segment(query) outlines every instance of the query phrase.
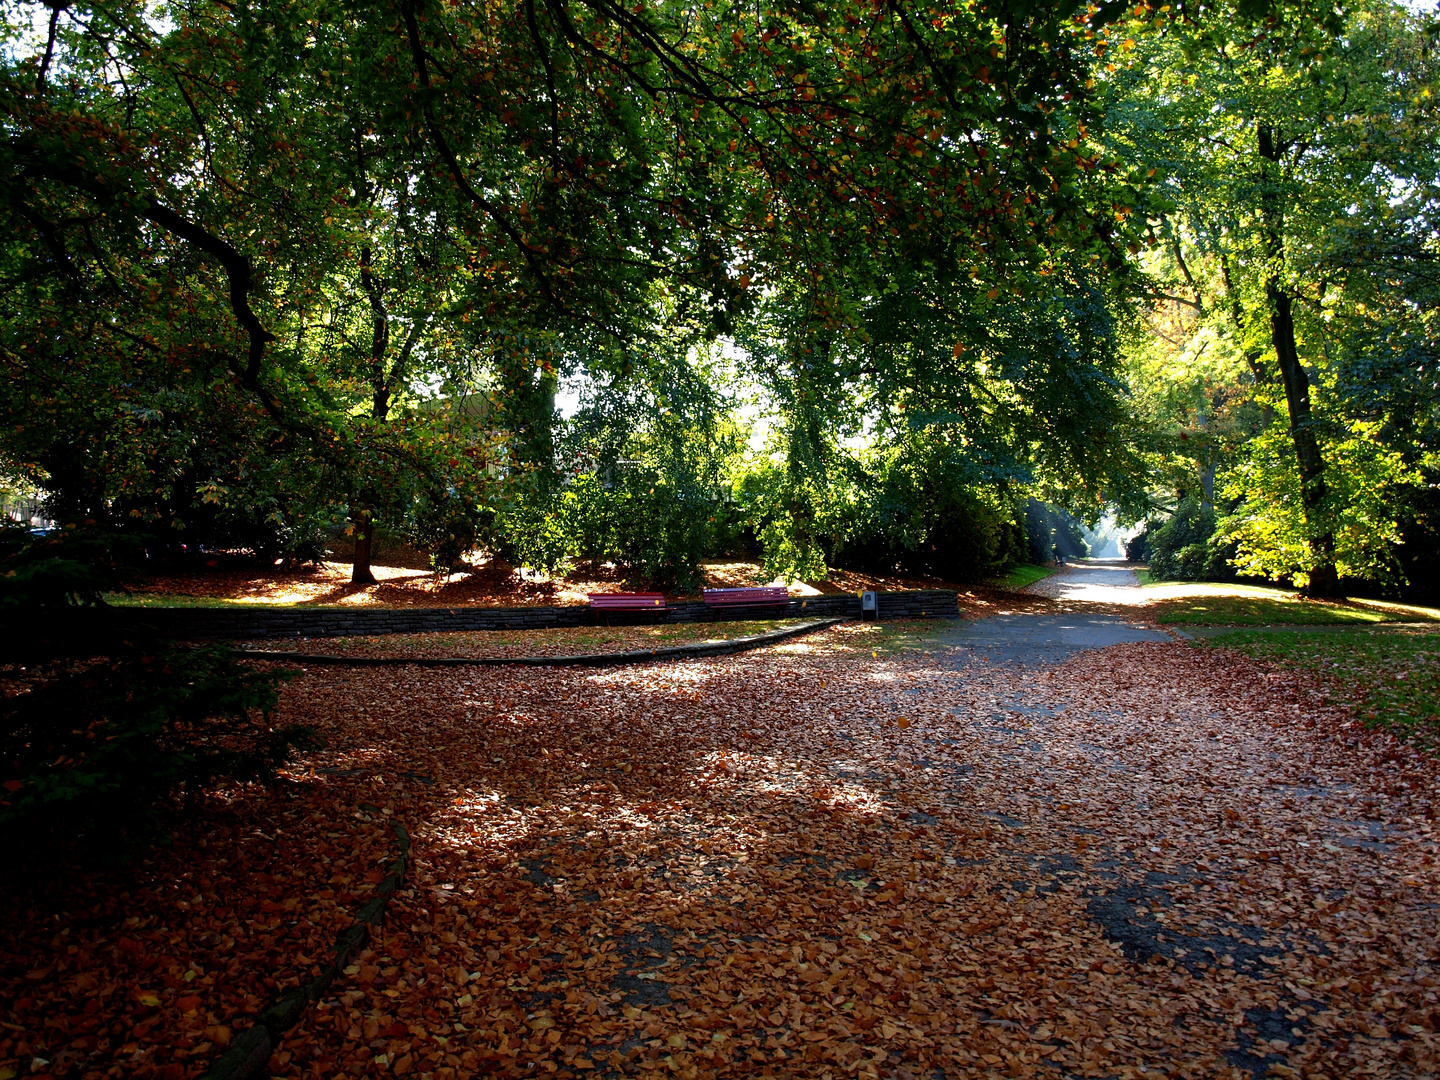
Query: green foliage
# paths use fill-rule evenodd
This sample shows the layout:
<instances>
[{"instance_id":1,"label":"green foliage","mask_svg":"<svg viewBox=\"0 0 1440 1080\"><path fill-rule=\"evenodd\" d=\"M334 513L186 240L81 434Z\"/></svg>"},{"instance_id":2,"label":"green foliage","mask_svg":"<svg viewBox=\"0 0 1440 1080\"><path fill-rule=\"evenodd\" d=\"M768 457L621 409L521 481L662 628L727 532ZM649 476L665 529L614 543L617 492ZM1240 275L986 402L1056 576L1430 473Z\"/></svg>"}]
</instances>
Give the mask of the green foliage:
<instances>
[{"instance_id":1,"label":"green foliage","mask_svg":"<svg viewBox=\"0 0 1440 1080\"><path fill-rule=\"evenodd\" d=\"M848 523L851 493L848 485L815 483L800 469L789 469L769 458L762 457L750 463L736 480L733 494L735 515L747 523L761 550L763 580L822 580L826 572L828 552L833 552Z\"/></svg>"},{"instance_id":2,"label":"green foliage","mask_svg":"<svg viewBox=\"0 0 1440 1080\"><path fill-rule=\"evenodd\" d=\"M462 562L462 558L476 546L482 525L483 516L476 504L453 493L422 491L416 495L404 521L403 534L419 549L429 556L431 567L437 574L447 573Z\"/></svg>"},{"instance_id":3,"label":"green foliage","mask_svg":"<svg viewBox=\"0 0 1440 1080\"><path fill-rule=\"evenodd\" d=\"M1152 581L1227 581L1236 575L1229 561L1235 551L1216 537L1216 514L1214 508L1191 493L1180 501L1171 517L1157 525L1147 525L1144 538L1128 556L1133 559L1143 553Z\"/></svg>"},{"instance_id":4,"label":"green foliage","mask_svg":"<svg viewBox=\"0 0 1440 1080\"><path fill-rule=\"evenodd\" d=\"M716 510L713 501L697 492L680 490L673 482L656 471L635 466L614 470L608 483L591 472L573 478L552 502L550 510L531 537L516 547L528 564L555 569L576 558L599 564L612 562L629 570L644 581L659 587L695 588L697 562L711 552L711 522Z\"/></svg>"},{"instance_id":5,"label":"green foliage","mask_svg":"<svg viewBox=\"0 0 1440 1080\"><path fill-rule=\"evenodd\" d=\"M668 534L658 545L627 536L619 510L603 511L608 539L584 545L678 579L705 544L695 488L725 486L664 458L658 444L702 446L717 427L684 375L698 344L744 330L759 307L780 306L746 361L787 439L783 488L752 524L775 568L819 573L828 541L812 524L837 477L818 444L912 399L910 422L974 429L973 460L996 473L1035 466L1091 490L1117 471L1114 371L1106 367L1105 283L1144 237L1150 185L1100 152L1091 97L1095 31L1119 12L1082 15L1017 3L931 11L658 2L634 11L590 2L481 8L420 2L354 8L328 2L151 8L126 0L85 0L35 24L24 6L7 11L0 103L12 136L0 150L0 228L4 228L0 464L51 493L55 514L150 531L161 544L247 546L264 555L313 555L326 532L346 520L412 536L445 567L469 539L553 562L572 548L554 500L565 478L640 458L681 507L644 509ZM571 378L647 407L605 414L611 438L591 462L577 461L552 418L555 387ZM709 434L677 442L658 419L670 407ZM489 411L462 416L458 405L480 396ZM906 339L906 305L927 316Z\"/></svg>"},{"instance_id":6,"label":"green foliage","mask_svg":"<svg viewBox=\"0 0 1440 1080\"><path fill-rule=\"evenodd\" d=\"M1239 504L1220 524L1240 571L1310 586L1335 576L1399 584L1398 542L1431 449L1438 412L1434 373L1437 291L1432 252L1440 168L1433 26L1395 4L1369 1L1334 11L1325 23L1283 14L1259 28L1206 19L1161 34L1136 34L1136 50L1108 88L1107 136L1118 155L1157 169L1172 205L1160 230L1165 244L1143 256L1147 279L1136 291L1138 321L1126 331L1130 372L1137 389L1137 442L1147 457L1160 502L1202 490L1207 500ZM1165 573L1209 573L1196 547L1185 570L1174 564Z\"/></svg>"},{"instance_id":7,"label":"green foliage","mask_svg":"<svg viewBox=\"0 0 1440 1080\"><path fill-rule=\"evenodd\" d=\"M855 499L844 542L835 559L845 566L924 575L957 582L973 582L992 577L1026 555L1023 533L1015 521L1013 508L990 493L966 484L963 475L955 475L959 462L945 460L944 454L922 458L912 454L896 453L880 457L874 482Z\"/></svg>"},{"instance_id":8,"label":"green foliage","mask_svg":"<svg viewBox=\"0 0 1440 1080\"><path fill-rule=\"evenodd\" d=\"M124 638L74 619L78 609L101 606L103 593L115 587L114 539L91 526L69 526L43 537L13 525L0 532L0 605L9 669L0 674L14 683L0 702L0 836L29 844L52 835L105 842L123 834L138 840L154 828L156 806L178 789L193 792L217 778L252 778L270 776L293 744L309 744L312 736L300 729L272 730L267 719L286 672L259 672L237 663L226 648L179 650L144 633ZM90 660L69 659L77 651Z\"/></svg>"},{"instance_id":9,"label":"green foliage","mask_svg":"<svg viewBox=\"0 0 1440 1080\"><path fill-rule=\"evenodd\" d=\"M0 832L11 837L39 834L106 839L123 832L142 835L154 826L156 805L177 790L193 792L218 778L245 779L269 777L293 744L311 745L314 738L300 728L272 729L267 720L284 673L258 671L239 665L224 648L148 651L127 642L118 644L114 658L61 671L51 679L30 682L20 693L7 695L0 711L0 759L5 795L0 801Z\"/></svg>"},{"instance_id":10,"label":"green foliage","mask_svg":"<svg viewBox=\"0 0 1440 1080\"><path fill-rule=\"evenodd\" d=\"M1396 548L1400 539L1397 498L1420 477L1405 465L1404 455L1378 438L1378 424L1356 421L1335 427L1326 443L1330 494L1321 517L1305 514L1300 494L1300 477L1283 431L1272 428L1251 441L1248 454L1226 474L1222 493L1239 504L1220 524L1225 540L1236 547L1232 562L1242 574L1274 578L1289 577L1302 588L1317 559L1311 540L1322 529L1335 537L1333 560L1342 577L1383 581L1397 573Z\"/></svg>"},{"instance_id":11,"label":"green foliage","mask_svg":"<svg viewBox=\"0 0 1440 1080\"><path fill-rule=\"evenodd\" d=\"M69 607L99 605L105 593L113 591L119 582L114 557L115 539L102 534L92 526L68 525L45 535L37 535L26 526L6 521L0 524L0 616L8 619Z\"/></svg>"},{"instance_id":12,"label":"green foliage","mask_svg":"<svg viewBox=\"0 0 1440 1080\"><path fill-rule=\"evenodd\" d=\"M691 581L696 559L750 541L776 576L817 576L848 552L959 578L983 576L1024 553L1014 502L1032 494L1089 520L1107 503L1143 518L1150 478L1178 492L1188 470L1209 486L1275 418L1274 370L1259 374L1273 291L1293 298L1306 362L1334 366L1321 440L1367 421L1417 469L1431 439L1414 403L1434 400L1428 247L1434 203L1429 55L1414 21L1377 2L1347 12L1284 0L1178 9L1036 5L1018 0L952 7L651 3L337 5L330 0L155 8L129 0L84 0L35 23L26 5L6 9L0 99L9 137L0 149L0 469L49 492L55 515L150 534L160 548L205 544L308 557L343 523L410 537L445 570L473 544L539 567L584 557L618 562L660 582ZM1120 354L1131 306L1157 284L1193 303L1195 319L1129 369L1142 393L1128 393ZM1313 476L1302 484L1307 558L1324 562L1354 500L1319 508ZM1260 564L1304 576L1288 524L1247 533ZM742 466L741 414L769 426L771 438ZM558 389L580 387L581 410L562 423L554 405ZM1259 153L1255 125L1280 133L1284 160ZM1252 519L1263 519L1269 492L1250 486ZM1342 539L1357 573L1379 564Z\"/></svg>"}]
</instances>

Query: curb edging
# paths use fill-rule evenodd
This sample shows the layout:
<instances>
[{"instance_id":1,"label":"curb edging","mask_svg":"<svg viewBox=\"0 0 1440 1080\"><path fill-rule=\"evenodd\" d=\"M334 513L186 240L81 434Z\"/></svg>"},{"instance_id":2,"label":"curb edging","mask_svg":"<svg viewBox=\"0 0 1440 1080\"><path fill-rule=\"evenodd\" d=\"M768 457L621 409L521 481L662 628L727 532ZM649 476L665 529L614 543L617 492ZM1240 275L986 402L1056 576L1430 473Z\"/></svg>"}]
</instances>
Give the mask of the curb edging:
<instances>
[{"instance_id":1,"label":"curb edging","mask_svg":"<svg viewBox=\"0 0 1440 1080\"><path fill-rule=\"evenodd\" d=\"M392 830L401 852L377 888L375 896L355 913L355 921L336 937L334 961L315 978L285 991L257 1015L253 1026L243 1033L223 1056L218 1059L203 1076L203 1080L251 1080L265 1073L270 1058L287 1032L297 1024L309 1006L320 1000L356 954L370 941L370 927L379 923L391 898L401 885L407 868L411 842L410 835L401 823L393 822Z\"/></svg>"},{"instance_id":2,"label":"curb edging","mask_svg":"<svg viewBox=\"0 0 1440 1080\"><path fill-rule=\"evenodd\" d=\"M817 619L790 627L726 641L701 643L650 650L548 657L396 657L348 656L254 649L234 650L236 658L276 660L301 663L374 667L409 665L432 667L457 666L518 666L535 667L620 665L670 659L727 655L747 651L837 625L848 620L842 616Z\"/></svg>"}]
</instances>

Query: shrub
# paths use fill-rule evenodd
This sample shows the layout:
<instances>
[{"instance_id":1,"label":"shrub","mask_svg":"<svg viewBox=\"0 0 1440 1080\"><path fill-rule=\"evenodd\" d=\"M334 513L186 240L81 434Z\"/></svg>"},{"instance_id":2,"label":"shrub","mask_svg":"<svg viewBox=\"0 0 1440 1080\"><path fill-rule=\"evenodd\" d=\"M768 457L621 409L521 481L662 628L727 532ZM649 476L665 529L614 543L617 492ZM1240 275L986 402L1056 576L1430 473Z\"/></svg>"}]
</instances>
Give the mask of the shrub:
<instances>
[{"instance_id":1,"label":"shrub","mask_svg":"<svg viewBox=\"0 0 1440 1080\"><path fill-rule=\"evenodd\" d=\"M1233 580L1235 572L1229 561L1235 552L1232 546L1216 535L1216 515L1213 507L1192 494L1182 498L1172 516L1162 524L1149 523L1126 551L1130 559L1147 561L1153 580L1218 581Z\"/></svg>"},{"instance_id":2,"label":"shrub","mask_svg":"<svg viewBox=\"0 0 1440 1080\"><path fill-rule=\"evenodd\" d=\"M1147 563L1151 556L1151 531L1156 525L1152 522L1146 521L1138 532L1125 544L1125 556L1128 561L1142 563Z\"/></svg>"},{"instance_id":3,"label":"shrub","mask_svg":"<svg viewBox=\"0 0 1440 1080\"><path fill-rule=\"evenodd\" d=\"M89 635L78 635L81 610L103 608L102 594L115 586L111 539L83 526L40 537L8 530L0 534L0 616L6 623L8 669L0 672L13 682L0 701L0 835L11 842L38 841L50 836L106 842L120 835L138 841L152 832L162 800L178 791L192 793L218 778L250 779L271 776L293 746L314 744L314 735L301 728L274 729L267 722L286 672L261 672L240 665L226 648L179 649L148 633L119 637L93 616L85 619Z\"/></svg>"},{"instance_id":4,"label":"shrub","mask_svg":"<svg viewBox=\"0 0 1440 1080\"><path fill-rule=\"evenodd\" d=\"M0 833L36 831L95 837L126 831L143 835L154 825L154 810L165 797L179 790L192 792L219 778L247 779L269 777L294 745L313 744L311 733L298 728L274 729L267 723L278 685L289 673L255 671L236 662L226 648L149 651L124 642L116 656L62 671L5 700L0 709L0 767L5 795L0 801Z\"/></svg>"},{"instance_id":5,"label":"shrub","mask_svg":"<svg viewBox=\"0 0 1440 1080\"><path fill-rule=\"evenodd\" d=\"M91 527L71 525L40 536L24 525L6 521L0 524L0 617L10 618L20 613L99 604L103 594L118 587L118 576L111 553L112 542Z\"/></svg>"},{"instance_id":6,"label":"shrub","mask_svg":"<svg viewBox=\"0 0 1440 1080\"><path fill-rule=\"evenodd\" d=\"M615 469L605 478L589 472L575 476L564 488L546 498L529 500L505 516L501 525L509 540L499 551L519 564L554 572L576 559L599 563L615 563L655 586L689 588L698 583L698 562L711 551L713 524L718 504L699 489L674 483L655 469L640 466Z\"/></svg>"},{"instance_id":7,"label":"shrub","mask_svg":"<svg viewBox=\"0 0 1440 1080\"><path fill-rule=\"evenodd\" d=\"M988 504L973 491L953 490L944 494L935 508L935 519L918 548L901 561L901 565L910 571L958 582L974 582L994 577L1022 559L1025 548L1022 530L1010 515Z\"/></svg>"}]
</instances>

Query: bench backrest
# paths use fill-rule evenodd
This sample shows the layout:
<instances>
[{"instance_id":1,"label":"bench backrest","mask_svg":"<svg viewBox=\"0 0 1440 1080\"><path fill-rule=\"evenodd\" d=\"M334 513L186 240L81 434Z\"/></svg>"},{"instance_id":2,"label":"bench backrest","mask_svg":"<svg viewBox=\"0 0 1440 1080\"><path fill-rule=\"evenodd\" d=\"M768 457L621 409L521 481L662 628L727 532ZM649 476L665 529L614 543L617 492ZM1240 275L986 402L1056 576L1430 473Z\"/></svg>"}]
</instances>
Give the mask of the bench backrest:
<instances>
[{"instance_id":1,"label":"bench backrest","mask_svg":"<svg viewBox=\"0 0 1440 1080\"><path fill-rule=\"evenodd\" d=\"M587 594L590 606L597 608L664 608L665 602L663 594L651 593L606 593L602 594Z\"/></svg>"},{"instance_id":2,"label":"bench backrest","mask_svg":"<svg viewBox=\"0 0 1440 1080\"><path fill-rule=\"evenodd\" d=\"M788 590L782 586L767 587L715 589L702 590L705 603L713 605L738 604L771 604L788 603L789 597Z\"/></svg>"}]
</instances>

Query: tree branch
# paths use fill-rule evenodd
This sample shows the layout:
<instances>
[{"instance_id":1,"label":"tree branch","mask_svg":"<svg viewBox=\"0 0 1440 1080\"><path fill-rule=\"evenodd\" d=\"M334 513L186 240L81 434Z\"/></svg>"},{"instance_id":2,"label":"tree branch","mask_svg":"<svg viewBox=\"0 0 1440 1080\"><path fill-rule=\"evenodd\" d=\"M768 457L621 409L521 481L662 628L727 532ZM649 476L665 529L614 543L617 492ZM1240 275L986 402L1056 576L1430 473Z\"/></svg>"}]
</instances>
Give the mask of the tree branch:
<instances>
[{"instance_id":1,"label":"tree branch","mask_svg":"<svg viewBox=\"0 0 1440 1080\"><path fill-rule=\"evenodd\" d=\"M469 200L491 218L521 253L535 278L544 297L555 309L580 320L595 323L594 319L573 311L558 298L545 272L538 254L525 240L522 234L505 218L500 209L472 186L434 116L427 94L422 110L431 140L456 184ZM422 90L428 92L432 86L426 52L420 39L418 23L415 14L415 0L406 0L402 7L410 49Z\"/></svg>"},{"instance_id":2,"label":"tree branch","mask_svg":"<svg viewBox=\"0 0 1440 1080\"><path fill-rule=\"evenodd\" d=\"M1140 298L1146 300L1171 302L1187 306L1203 314L1203 309L1200 303L1182 297L1161 293L1148 293L1141 294Z\"/></svg>"},{"instance_id":3,"label":"tree branch","mask_svg":"<svg viewBox=\"0 0 1440 1080\"><path fill-rule=\"evenodd\" d=\"M1203 314L1202 301L1202 295L1192 276L1185 259L1178 236L1172 235L1172 247L1179 267L1185 279L1195 296L1195 309Z\"/></svg>"}]
</instances>

